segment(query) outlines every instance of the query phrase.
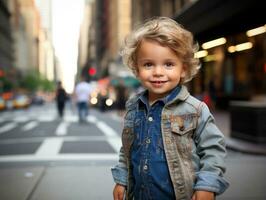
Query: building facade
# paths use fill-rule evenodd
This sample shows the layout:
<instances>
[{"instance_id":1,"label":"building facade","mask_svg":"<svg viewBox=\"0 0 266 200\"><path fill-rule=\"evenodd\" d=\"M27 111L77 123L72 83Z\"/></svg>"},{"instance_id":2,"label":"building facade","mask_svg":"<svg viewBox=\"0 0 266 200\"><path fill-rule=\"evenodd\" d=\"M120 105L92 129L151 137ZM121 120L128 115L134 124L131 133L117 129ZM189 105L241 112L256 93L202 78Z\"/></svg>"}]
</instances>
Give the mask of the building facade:
<instances>
[{"instance_id":1,"label":"building facade","mask_svg":"<svg viewBox=\"0 0 266 200\"><path fill-rule=\"evenodd\" d=\"M244 0L240 2L235 0L229 1L216 0L212 1L200 0L188 7L183 9L175 15L175 20L182 24L194 34L197 42L199 43L200 51L206 53L201 58L202 67L199 75L194 79L192 88L195 93L203 93L206 91L214 95L216 99L218 107L227 108L231 100L247 100L258 99L266 95L266 25L265 7L261 2L249 0Z\"/></svg>"},{"instance_id":2,"label":"building facade","mask_svg":"<svg viewBox=\"0 0 266 200\"><path fill-rule=\"evenodd\" d=\"M11 18L11 14L8 7L8 0L0 0L0 69L6 72L12 68L14 63L13 48L13 41L11 31L11 24L10 22Z\"/></svg>"}]
</instances>

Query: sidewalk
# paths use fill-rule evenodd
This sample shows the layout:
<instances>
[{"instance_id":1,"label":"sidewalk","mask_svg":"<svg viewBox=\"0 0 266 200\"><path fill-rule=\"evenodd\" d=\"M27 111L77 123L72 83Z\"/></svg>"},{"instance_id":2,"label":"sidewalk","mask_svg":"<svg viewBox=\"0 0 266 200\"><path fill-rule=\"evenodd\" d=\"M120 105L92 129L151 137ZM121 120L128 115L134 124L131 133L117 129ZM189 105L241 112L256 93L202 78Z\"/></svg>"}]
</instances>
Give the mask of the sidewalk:
<instances>
[{"instance_id":1,"label":"sidewalk","mask_svg":"<svg viewBox=\"0 0 266 200\"><path fill-rule=\"evenodd\" d=\"M266 144L259 144L242 140L240 139L234 138L230 136L230 116L229 112L225 111L217 111L217 110L212 112L215 118L215 121L217 125L223 133L225 135L226 139L227 148L233 150L245 153L256 154L266 155Z\"/></svg>"},{"instance_id":2,"label":"sidewalk","mask_svg":"<svg viewBox=\"0 0 266 200\"><path fill-rule=\"evenodd\" d=\"M113 164L109 163L95 164L97 163L82 163L76 164L72 163L57 163L43 166L40 162L39 164L19 165L0 167L0 199L3 200L108 200L112 199L112 191L114 184L111 174L110 169Z\"/></svg>"}]
</instances>

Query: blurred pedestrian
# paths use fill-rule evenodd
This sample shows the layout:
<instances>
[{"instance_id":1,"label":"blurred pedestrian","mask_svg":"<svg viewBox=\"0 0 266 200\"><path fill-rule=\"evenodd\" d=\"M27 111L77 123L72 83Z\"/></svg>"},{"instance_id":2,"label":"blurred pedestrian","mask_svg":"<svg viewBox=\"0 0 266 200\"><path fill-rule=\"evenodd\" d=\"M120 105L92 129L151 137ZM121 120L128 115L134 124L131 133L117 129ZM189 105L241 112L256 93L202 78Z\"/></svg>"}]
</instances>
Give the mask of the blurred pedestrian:
<instances>
[{"instance_id":1,"label":"blurred pedestrian","mask_svg":"<svg viewBox=\"0 0 266 200\"><path fill-rule=\"evenodd\" d=\"M56 96L57 108L59 117L62 118L64 115L65 103L67 99L67 94L65 90L62 85L61 81L58 81L57 85Z\"/></svg>"},{"instance_id":2,"label":"blurred pedestrian","mask_svg":"<svg viewBox=\"0 0 266 200\"><path fill-rule=\"evenodd\" d=\"M118 114L119 116L123 116L124 115L126 99L127 97L127 88L126 88L124 83L122 79L119 79L119 82L117 86L116 87L117 102L116 102L117 104L116 109L117 107Z\"/></svg>"},{"instance_id":3,"label":"blurred pedestrian","mask_svg":"<svg viewBox=\"0 0 266 200\"><path fill-rule=\"evenodd\" d=\"M160 17L146 22L141 28L134 31L129 35L121 52L124 60L146 89L145 91L129 99L126 105L127 110L124 120L124 129L122 133L122 146L120 150L119 163L112 170L113 177L116 184L113 191L114 200L122 200L126 194L126 199L171 199L214 200L216 195L223 193L227 189L228 184L223 175L226 169L224 160L226 153L224 136L214 123L214 119L205 103L198 100L189 94L184 84L192 79L199 69L199 59L194 57L196 49L193 43L193 37L191 33L183 28L175 21L166 17Z\"/></svg>"},{"instance_id":4,"label":"blurred pedestrian","mask_svg":"<svg viewBox=\"0 0 266 200\"><path fill-rule=\"evenodd\" d=\"M79 122L81 123L86 121L86 117L88 116L89 104L88 104L91 92L92 92L92 87L88 82L87 83L83 77L81 81L76 85L74 93L75 99L77 106L78 110Z\"/></svg>"}]
</instances>

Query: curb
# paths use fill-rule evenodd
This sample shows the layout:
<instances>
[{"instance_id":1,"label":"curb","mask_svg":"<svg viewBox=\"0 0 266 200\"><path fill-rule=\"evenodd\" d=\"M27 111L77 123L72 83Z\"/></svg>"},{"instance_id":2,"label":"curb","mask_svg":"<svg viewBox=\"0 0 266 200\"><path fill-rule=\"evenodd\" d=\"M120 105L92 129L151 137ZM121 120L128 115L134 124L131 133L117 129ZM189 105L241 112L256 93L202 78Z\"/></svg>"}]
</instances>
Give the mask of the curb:
<instances>
[{"instance_id":1,"label":"curb","mask_svg":"<svg viewBox=\"0 0 266 200\"><path fill-rule=\"evenodd\" d=\"M266 155L266 144L262 144L249 142L235 138L230 137L226 137L226 142L227 148L233 150L245 153L253 154Z\"/></svg>"}]
</instances>

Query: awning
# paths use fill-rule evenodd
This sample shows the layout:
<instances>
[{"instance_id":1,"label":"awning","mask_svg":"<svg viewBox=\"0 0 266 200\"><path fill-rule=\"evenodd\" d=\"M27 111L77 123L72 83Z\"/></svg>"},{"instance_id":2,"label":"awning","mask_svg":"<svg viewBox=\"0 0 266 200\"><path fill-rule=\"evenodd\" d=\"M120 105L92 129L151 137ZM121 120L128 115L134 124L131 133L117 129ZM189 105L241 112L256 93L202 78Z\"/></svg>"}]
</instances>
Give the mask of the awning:
<instances>
[{"instance_id":1,"label":"awning","mask_svg":"<svg viewBox=\"0 0 266 200\"><path fill-rule=\"evenodd\" d=\"M176 15L175 20L181 24L195 35L195 39L199 41L205 41L219 37L228 35L240 32L266 24L266 7L264 1L246 0L198 0L190 6L183 9Z\"/></svg>"},{"instance_id":2,"label":"awning","mask_svg":"<svg viewBox=\"0 0 266 200\"><path fill-rule=\"evenodd\" d=\"M118 85L121 80L125 86L131 88L136 88L140 86L140 84L139 80L132 76L128 76L124 77L114 78L111 80L111 84L115 86L117 86Z\"/></svg>"}]
</instances>

